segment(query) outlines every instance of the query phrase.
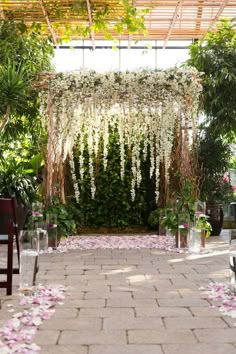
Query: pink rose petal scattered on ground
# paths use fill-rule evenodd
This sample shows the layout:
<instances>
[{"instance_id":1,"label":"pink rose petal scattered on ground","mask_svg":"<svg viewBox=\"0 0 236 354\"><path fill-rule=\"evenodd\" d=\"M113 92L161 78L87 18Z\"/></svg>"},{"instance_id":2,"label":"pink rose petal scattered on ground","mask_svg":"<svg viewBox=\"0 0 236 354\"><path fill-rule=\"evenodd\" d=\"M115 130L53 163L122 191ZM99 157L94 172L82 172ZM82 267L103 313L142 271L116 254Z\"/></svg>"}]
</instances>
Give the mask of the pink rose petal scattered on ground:
<instances>
[{"instance_id":1,"label":"pink rose petal scattered on ground","mask_svg":"<svg viewBox=\"0 0 236 354\"><path fill-rule=\"evenodd\" d=\"M51 248L50 247L46 253L54 253L52 252L63 253L71 250L86 249L141 249L143 248L158 249L171 252L176 252L180 253L185 251L175 248L175 238L166 236L150 235L141 235L143 236L135 235L126 236L124 235L115 236L103 235L97 236L70 236L65 239L61 241L56 251Z\"/></svg>"},{"instance_id":2,"label":"pink rose petal scattered on ground","mask_svg":"<svg viewBox=\"0 0 236 354\"><path fill-rule=\"evenodd\" d=\"M31 354L40 352L40 347L33 343L33 340L36 334L38 328L42 323L43 321L51 318L55 311L54 307L58 304L62 304L64 297L65 288L61 285L56 286L39 286L37 294L31 297L22 297L18 303L23 306L27 305L27 306L31 305L31 307L23 310L23 311L15 313L11 319L5 322L3 326L0 330L0 354L9 353L24 353Z\"/></svg>"},{"instance_id":3,"label":"pink rose petal scattered on ground","mask_svg":"<svg viewBox=\"0 0 236 354\"><path fill-rule=\"evenodd\" d=\"M206 288L202 288L201 286L200 291L201 290L203 295L207 295L207 296L210 301L217 302L217 304L215 305L211 305L210 308L213 308L218 307L220 311L224 315L231 316L229 317L236 318L236 295L231 293L230 289L230 285L229 284L221 283L215 282L217 283L210 283Z\"/></svg>"}]
</instances>

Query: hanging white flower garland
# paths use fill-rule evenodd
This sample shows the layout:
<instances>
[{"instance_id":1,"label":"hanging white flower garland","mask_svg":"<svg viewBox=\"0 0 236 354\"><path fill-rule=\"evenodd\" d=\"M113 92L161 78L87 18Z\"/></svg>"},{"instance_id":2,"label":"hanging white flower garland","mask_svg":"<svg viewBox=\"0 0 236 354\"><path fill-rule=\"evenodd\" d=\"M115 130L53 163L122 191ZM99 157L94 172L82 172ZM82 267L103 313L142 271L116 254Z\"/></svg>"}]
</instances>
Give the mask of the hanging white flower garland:
<instances>
[{"instance_id":1,"label":"hanging white flower garland","mask_svg":"<svg viewBox=\"0 0 236 354\"><path fill-rule=\"evenodd\" d=\"M41 111L44 119L48 112L48 94L51 98L55 133L54 140L54 160L57 164L62 152L64 161L69 155L73 182L77 201L79 200L79 190L75 173L73 154L74 143L79 143L80 154L79 158L80 176L82 181L84 173L84 150L86 138L89 155L89 169L91 185L91 192L93 199L96 191L94 172L94 158L98 156L100 138L103 138L103 151L104 169L106 169L109 143L109 130L117 127L119 136L121 168L121 178L124 178L125 166L125 154L126 148L131 151L132 161L132 169L131 196L134 201L136 188L141 184L141 144L144 144L143 151L145 158L149 147L150 151L150 177L155 176L156 186L156 203L159 196L159 185L160 163L164 163L167 183L169 178L168 172L170 165L176 119L181 116L183 122L185 118L192 127L196 126L196 120L199 96L202 89L199 73L195 69L189 68L182 69L174 68L164 71L141 70L130 72L111 72L102 74L91 71L82 71L78 73L57 73L48 83L48 88L41 93ZM50 123L47 128L50 130Z\"/></svg>"}]
</instances>

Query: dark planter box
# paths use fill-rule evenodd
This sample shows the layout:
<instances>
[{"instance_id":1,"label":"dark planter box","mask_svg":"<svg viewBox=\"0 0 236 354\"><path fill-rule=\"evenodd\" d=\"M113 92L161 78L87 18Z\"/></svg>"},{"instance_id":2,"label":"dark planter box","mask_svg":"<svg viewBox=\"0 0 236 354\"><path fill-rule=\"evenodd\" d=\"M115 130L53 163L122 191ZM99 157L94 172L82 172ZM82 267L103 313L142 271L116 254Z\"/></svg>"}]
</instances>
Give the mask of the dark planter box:
<instances>
[{"instance_id":1,"label":"dark planter box","mask_svg":"<svg viewBox=\"0 0 236 354\"><path fill-rule=\"evenodd\" d=\"M212 227L212 231L211 235L214 236L219 236L222 229L224 216L223 211L223 205L221 204L207 204L206 207L206 215L209 216L208 221L211 225Z\"/></svg>"}]
</instances>

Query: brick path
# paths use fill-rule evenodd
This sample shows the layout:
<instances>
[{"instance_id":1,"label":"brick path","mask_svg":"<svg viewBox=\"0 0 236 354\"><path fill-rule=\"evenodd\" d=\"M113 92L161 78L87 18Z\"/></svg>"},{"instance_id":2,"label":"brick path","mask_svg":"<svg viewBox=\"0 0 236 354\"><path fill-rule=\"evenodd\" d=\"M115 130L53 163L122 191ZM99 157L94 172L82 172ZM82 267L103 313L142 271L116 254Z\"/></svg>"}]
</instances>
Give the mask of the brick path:
<instances>
[{"instance_id":1,"label":"brick path","mask_svg":"<svg viewBox=\"0 0 236 354\"><path fill-rule=\"evenodd\" d=\"M35 342L40 345L42 354L59 354L63 353L76 354L230 354L236 354L236 329L234 325L235 320L221 315L218 309L209 309L209 302L207 298L201 298L201 294L198 288L207 284L211 281L226 281L228 277L228 255L224 250L226 246L215 237L207 246L217 250L221 254L210 253L199 257L182 254L172 254L157 250L144 249L140 250L95 250L73 251L66 254L42 255L40 266L40 280L42 284L47 284L57 283L66 285L69 289L63 306L57 306L55 314L50 320L44 322L36 335ZM18 297L15 295L11 297L2 296L2 309L0 313L0 326L5 318L12 317L7 310L7 303L17 303ZM13 276L16 284L18 276ZM1 289L0 294L4 294L5 290Z\"/></svg>"}]
</instances>

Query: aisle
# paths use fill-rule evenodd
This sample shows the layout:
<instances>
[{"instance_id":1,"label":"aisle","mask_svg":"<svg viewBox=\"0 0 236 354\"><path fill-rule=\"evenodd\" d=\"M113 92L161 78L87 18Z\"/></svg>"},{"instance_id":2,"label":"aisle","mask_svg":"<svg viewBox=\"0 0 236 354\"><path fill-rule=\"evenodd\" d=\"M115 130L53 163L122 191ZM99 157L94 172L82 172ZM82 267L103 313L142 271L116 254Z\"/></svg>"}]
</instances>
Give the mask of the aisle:
<instances>
[{"instance_id":1,"label":"aisle","mask_svg":"<svg viewBox=\"0 0 236 354\"><path fill-rule=\"evenodd\" d=\"M63 306L57 306L54 316L49 320L43 322L35 338L35 342L41 347L41 353L46 354L74 353L79 354L199 354L204 352L208 354L236 354L236 330L233 325L236 321L229 317L222 316L217 308L209 308L210 302L206 296L202 297L199 287L208 285L210 281L226 281L228 276L227 263L228 254L224 251L225 245L216 238L208 246L210 253L199 256L193 256L186 254L168 253L157 249L123 250L112 249L78 250L57 254L46 254L41 257L40 280L44 285L53 283L65 285L67 289ZM4 297L5 301L0 314L7 317L7 304L14 302L14 298Z\"/></svg>"}]
</instances>

